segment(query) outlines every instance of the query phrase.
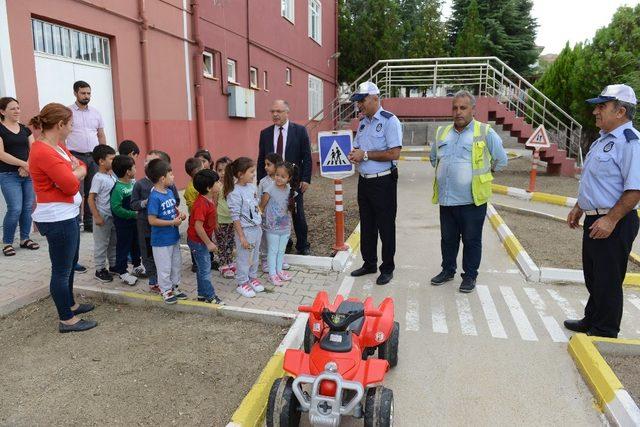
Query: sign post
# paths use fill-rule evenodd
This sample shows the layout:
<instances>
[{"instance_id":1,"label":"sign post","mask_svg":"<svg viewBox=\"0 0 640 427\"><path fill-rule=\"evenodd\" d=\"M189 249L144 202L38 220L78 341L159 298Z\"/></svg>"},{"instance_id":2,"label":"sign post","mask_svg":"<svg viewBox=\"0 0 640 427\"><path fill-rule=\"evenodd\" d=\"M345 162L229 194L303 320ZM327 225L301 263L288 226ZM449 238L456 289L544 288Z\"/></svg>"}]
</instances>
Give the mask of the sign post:
<instances>
[{"instance_id":1,"label":"sign post","mask_svg":"<svg viewBox=\"0 0 640 427\"><path fill-rule=\"evenodd\" d=\"M352 148L352 133L349 131L329 131L318 133L318 143L320 158L320 168L321 176L333 179L335 188L335 243L333 247L334 251L341 251L349 249L344 240L344 225L343 194L342 179L352 175L355 171L354 166L348 159L348 155Z\"/></svg>"},{"instance_id":2,"label":"sign post","mask_svg":"<svg viewBox=\"0 0 640 427\"><path fill-rule=\"evenodd\" d=\"M541 148L549 148L550 144L548 136L543 126L541 124L533 133L525 144L525 147L533 148L534 150L532 158L532 165L530 175L529 186L526 192L534 192L537 173L537 168L539 160L539 152Z\"/></svg>"}]
</instances>

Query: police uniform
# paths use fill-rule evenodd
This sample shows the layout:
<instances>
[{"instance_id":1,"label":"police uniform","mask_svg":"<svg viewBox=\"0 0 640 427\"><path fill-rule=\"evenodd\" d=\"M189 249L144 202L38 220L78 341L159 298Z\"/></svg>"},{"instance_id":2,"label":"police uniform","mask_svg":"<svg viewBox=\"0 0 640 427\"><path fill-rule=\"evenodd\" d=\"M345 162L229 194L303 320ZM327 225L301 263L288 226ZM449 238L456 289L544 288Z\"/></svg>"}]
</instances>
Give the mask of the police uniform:
<instances>
[{"instance_id":1,"label":"police uniform","mask_svg":"<svg viewBox=\"0 0 640 427\"><path fill-rule=\"evenodd\" d=\"M619 332L623 308L623 297L622 284L626 273L628 258L639 227L638 213L634 208L618 222L610 235L602 240L589 237L590 229L594 222L608 213L627 190L640 190L640 134L630 121L609 132L601 131L600 136L591 146L584 162L579 190L578 205L586 214L583 228L582 259L585 283L590 295L585 310L583 323L590 333L600 336L616 337ZM594 104L617 98L601 97L587 101Z\"/></svg>"},{"instance_id":2,"label":"police uniform","mask_svg":"<svg viewBox=\"0 0 640 427\"><path fill-rule=\"evenodd\" d=\"M382 263L380 267L380 273L392 273L395 267L394 263L395 247L395 223L397 207L397 189L398 173L395 161L375 161L365 158L358 166L359 177L358 186L358 199L361 233L361 252L364 262L364 268L375 271L377 264L377 242L379 233L382 244ZM366 152L377 151L383 151L402 146L402 127L400 121L394 114L381 108L370 118L365 116L360 122L353 146Z\"/></svg>"}]
</instances>

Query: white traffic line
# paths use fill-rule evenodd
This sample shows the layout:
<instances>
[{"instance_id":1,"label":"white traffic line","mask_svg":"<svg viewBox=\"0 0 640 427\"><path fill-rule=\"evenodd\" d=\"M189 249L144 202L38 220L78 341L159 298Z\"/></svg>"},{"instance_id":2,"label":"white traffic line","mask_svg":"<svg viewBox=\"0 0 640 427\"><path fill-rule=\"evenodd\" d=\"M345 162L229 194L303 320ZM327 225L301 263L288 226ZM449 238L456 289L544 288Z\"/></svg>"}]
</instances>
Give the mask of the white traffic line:
<instances>
[{"instance_id":1,"label":"white traffic line","mask_svg":"<svg viewBox=\"0 0 640 427\"><path fill-rule=\"evenodd\" d=\"M557 290L553 289L547 289L547 291L551 297L555 300L567 317L569 319L580 319L583 317L578 315L571 305L567 299L561 296Z\"/></svg>"},{"instance_id":2,"label":"white traffic line","mask_svg":"<svg viewBox=\"0 0 640 427\"><path fill-rule=\"evenodd\" d=\"M556 320L551 316L547 314L546 304L535 289L531 288L524 288L524 290L540 317L551 338L555 342L568 342L568 339Z\"/></svg>"},{"instance_id":3,"label":"white traffic line","mask_svg":"<svg viewBox=\"0 0 640 427\"><path fill-rule=\"evenodd\" d=\"M507 335L499 316L494 302L489 291L489 288L485 285L478 285L476 288L477 292L491 335L495 338L507 339Z\"/></svg>"},{"instance_id":4,"label":"white traffic line","mask_svg":"<svg viewBox=\"0 0 640 427\"><path fill-rule=\"evenodd\" d=\"M434 297L431 302L432 316L432 326L433 332L447 334L448 330L446 319L444 304L442 300Z\"/></svg>"},{"instance_id":5,"label":"white traffic line","mask_svg":"<svg viewBox=\"0 0 640 427\"><path fill-rule=\"evenodd\" d=\"M341 295L345 298L348 298L349 295L352 287L354 283L354 277L350 276L345 276L340 286L337 295Z\"/></svg>"},{"instance_id":6,"label":"white traffic line","mask_svg":"<svg viewBox=\"0 0 640 427\"><path fill-rule=\"evenodd\" d=\"M500 286L500 290L517 328L522 339L526 341L539 341L530 322L529 321L512 288L503 286Z\"/></svg>"},{"instance_id":7,"label":"white traffic line","mask_svg":"<svg viewBox=\"0 0 640 427\"><path fill-rule=\"evenodd\" d=\"M405 331L419 331L420 329L419 302L413 297L408 297L406 302L405 325Z\"/></svg>"},{"instance_id":8,"label":"white traffic line","mask_svg":"<svg viewBox=\"0 0 640 427\"><path fill-rule=\"evenodd\" d=\"M631 294L633 295L627 295L627 301L630 303L639 310L640 310L640 298L636 295Z\"/></svg>"},{"instance_id":9,"label":"white traffic line","mask_svg":"<svg viewBox=\"0 0 640 427\"><path fill-rule=\"evenodd\" d=\"M456 302L460 323L461 331L463 335L468 335L477 336L478 334L474 323L473 316L470 303L467 295L456 295Z\"/></svg>"}]
</instances>

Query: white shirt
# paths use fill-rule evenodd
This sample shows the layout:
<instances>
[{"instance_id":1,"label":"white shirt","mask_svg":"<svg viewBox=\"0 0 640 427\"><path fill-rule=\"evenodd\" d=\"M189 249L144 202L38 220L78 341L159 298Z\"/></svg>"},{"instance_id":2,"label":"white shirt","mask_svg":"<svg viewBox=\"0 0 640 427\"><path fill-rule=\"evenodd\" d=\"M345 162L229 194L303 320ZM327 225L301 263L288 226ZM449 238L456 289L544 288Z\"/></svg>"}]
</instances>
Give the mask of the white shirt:
<instances>
[{"instance_id":1,"label":"white shirt","mask_svg":"<svg viewBox=\"0 0 640 427\"><path fill-rule=\"evenodd\" d=\"M282 155L284 161L284 158L286 150L287 137L288 131L289 121L288 121L282 126L283 144ZM273 152L277 152L277 144L278 138L280 131L280 126L274 125L273 151Z\"/></svg>"}]
</instances>

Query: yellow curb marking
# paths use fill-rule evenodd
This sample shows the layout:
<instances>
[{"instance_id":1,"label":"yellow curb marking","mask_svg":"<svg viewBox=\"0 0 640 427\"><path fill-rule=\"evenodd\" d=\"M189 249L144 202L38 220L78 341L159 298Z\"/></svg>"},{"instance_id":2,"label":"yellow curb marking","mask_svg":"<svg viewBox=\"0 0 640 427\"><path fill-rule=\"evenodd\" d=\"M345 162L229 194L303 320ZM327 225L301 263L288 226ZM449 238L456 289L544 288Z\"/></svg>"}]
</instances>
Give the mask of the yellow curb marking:
<instances>
[{"instance_id":1,"label":"yellow curb marking","mask_svg":"<svg viewBox=\"0 0 640 427\"><path fill-rule=\"evenodd\" d=\"M508 193L508 189L509 187L497 184L492 184L492 191L496 193L505 195Z\"/></svg>"},{"instance_id":2,"label":"yellow curb marking","mask_svg":"<svg viewBox=\"0 0 640 427\"><path fill-rule=\"evenodd\" d=\"M134 292L126 291L117 291L122 295L127 297L149 301L154 302L163 302L162 297L158 295L142 294ZM223 306L216 304L205 303L200 301L188 300L179 300L177 304L191 306L208 308L213 309L219 309Z\"/></svg>"},{"instance_id":3,"label":"yellow curb marking","mask_svg":"<svg viewBox=\"0 0 640 427\"><path fill-rule=\"evenodd\" d=\"M566 196L562 196L546 193L533 192L531 199L533 201L537 201L564 206L565 206L568 198Z\"/></svg>"},{"instance_id":4,"label":"yellow curb marking","mask_svg":"<svg viewBox=\"0 0 640 427\"><path fill-rule=\"evenodd\" d=\"M511 257L515 260L520 252L525 252L522 246L515 236L511 235L506 237L503 244L509 253Z\"/></svg>"}]
</instances>

